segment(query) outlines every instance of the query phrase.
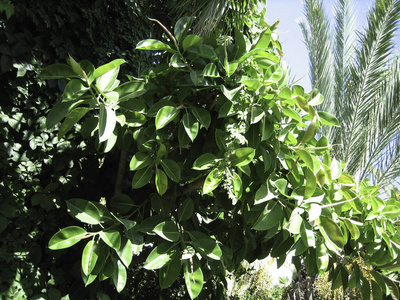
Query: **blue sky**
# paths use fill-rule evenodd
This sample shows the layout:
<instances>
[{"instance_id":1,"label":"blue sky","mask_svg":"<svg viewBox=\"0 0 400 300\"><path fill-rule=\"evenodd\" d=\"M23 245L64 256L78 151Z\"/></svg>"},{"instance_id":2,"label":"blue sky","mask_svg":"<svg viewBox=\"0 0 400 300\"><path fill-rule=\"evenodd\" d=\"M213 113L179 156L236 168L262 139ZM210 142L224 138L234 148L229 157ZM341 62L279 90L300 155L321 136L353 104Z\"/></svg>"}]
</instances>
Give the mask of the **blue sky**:
<instances>
[{"instance_id":1,"label":"blue sky","mask_svg":"<svg viewBox=\"0 0 400 300\"><path fill-rule=\"evenodd\" d=\"M304 18L303 9L303 5L301 0L267 0L266 17L268 24L273 24L278 20L280 21L278 28L279 39L283 47L284 59L290 67L291 73L291 78L299 79L302 78L299 82L307 91L311 89L311 86L308 73L307 73L309 64L308 61L307 51L303 41L303 36L297 21L299 19ZM375 0L358 0L356 2L358 30L361 30L366 24L366 16L369 9L373 4ZM324 0L325 11L330 15L331 19L333 16L332 10L335 2L334 0Z\"/></svg>"}]
</instances>

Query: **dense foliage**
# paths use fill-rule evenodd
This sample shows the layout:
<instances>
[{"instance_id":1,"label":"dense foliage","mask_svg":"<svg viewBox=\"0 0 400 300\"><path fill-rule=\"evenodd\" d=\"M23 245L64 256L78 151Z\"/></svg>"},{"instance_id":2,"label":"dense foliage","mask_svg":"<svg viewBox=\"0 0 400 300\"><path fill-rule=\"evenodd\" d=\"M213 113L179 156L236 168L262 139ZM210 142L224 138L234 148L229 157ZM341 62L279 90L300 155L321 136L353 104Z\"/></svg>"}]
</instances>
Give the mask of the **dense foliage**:
<instances>
[{"instance_id":1,"label":"dense foliage","mask_svg":"<svg viewBox=\"0 0 400 300\"><path fill-rule=\"evenodd\" d=\"M0 299L58 299L64 296L71 299L88 298L108 286L85 289L80 277L79 265L73 265L80 255L81 249L71 249L66 257L47 249L47 243L53 233L63 226L77 224L68 215L63 197L85 196L106 193L109 188L106 184L93 188L95 182L100 183L107 180L108 176L118 163L118 157L108 156L106 161L101 165L102 155L93 155L95 148L93 143L72 132L68 138L57 139L58 127L46 130L45 119L50 104L56 102L61 93L57 82L38 81L37 74L45 65L65 60L69 53L77 57L85 57L98 64L117 57L123 57L130 63L124 71L132 73L148 64L148 57L143 53L134 52L133 48L137 42L152 33L152 23L145 18L138 19L138 15L150 15L151 6L145 1L120 1L109 6L110 1L98 1L94 4L65 1L8 1L0 1L0 84L2 88L2 100L0 104L0 165L1 171L0 194L0 263L2 267L0 273ZM150 288L151 277L148 282Z\"/></svg>"},{"instance_id":2,"label":"dense foliage","mask_svg":"<svg viewBox=\"0 0 400 300\"><path fill-rule=\"evenodd\" d=\"M239 269L243 260L250 262L271 254L281 265L290 253L297 268L303 261L309 275L329 272L333 290L339 287L359 287L365 299L381 299L385 293L399 299L399 291L389 273L398 269L400 239L395 222L400 211L400 204L395 197L386 202L377 197L378 188L365 182L358 184L344 169L344 163L331 156L330 152L334 147L325 136L315 139L320 126L339 126L336 117L315 108L324 101L317 89L307 93L298 85L288 85L288 73L282 65L280 44L272 35L275 26L268 26L261 20L250 36L236 30L215 33L203 38L193 34L189 28L193 18L185 17L178 21L171 32L160 23L165 30L168 42L148 38L138 43L136 49L153 51L161 64L142 72L139 79L128 75L124 83L117 79L123 60L117 59L96 68L89 60L76 61L71 55L67 63L48 66L40 73L41 79L60 80L66 84L60 102L55 104L45 120L48 129L62 121L57 138L62 138L72 130L79 131L86 140L95 140L97 152L109 155L119 152L121 158L115 178L101 184L115 185L114 193L104 193L99 202L97 196L84 195L66 200L68 212L83 225L64 227L49 240L49 249L65 249L77 244L84 247L80 261L82 276L86 286L110 278L119 292L124 290L129 268L143 262L144 269L157 271L161 289L167 289L177 280L184 280L189 297L223 298L226 275Z\"/></svg>"}]
</instances>

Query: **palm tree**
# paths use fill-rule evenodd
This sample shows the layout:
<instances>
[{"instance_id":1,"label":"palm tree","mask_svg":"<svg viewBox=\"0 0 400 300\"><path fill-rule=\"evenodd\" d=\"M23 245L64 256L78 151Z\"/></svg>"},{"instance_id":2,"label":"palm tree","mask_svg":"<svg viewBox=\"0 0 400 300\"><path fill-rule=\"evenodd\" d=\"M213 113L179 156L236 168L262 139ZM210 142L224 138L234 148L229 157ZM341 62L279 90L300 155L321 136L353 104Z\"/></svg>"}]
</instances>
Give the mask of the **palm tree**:
<instances>
[{"instance_id":1,"label":"palm tree","mask_svg":"<svg viewBox=\"0 0 400 300\"><path fill-rule=\"evenodd\" d=\"M329 138L332 143L341 145L335 148L336 155L346 162L347 171L355 175L360 181L367 178L385 188L390 188L394 182L398 182L400 171L400 56L393 53L394 44L393 39L400 15L400 0L377 0L367 17L367 27L361 32L356 32L354 16L356 0L337 0L334 10L333 31L323 7L323 0L304 0L306 21L299 22L308 51L311 71L310 76L312 85L324 95L325 100L322 105L321 109L337 116L341 127L323 127L321 133Z\"/></svg>"}]
</instances>

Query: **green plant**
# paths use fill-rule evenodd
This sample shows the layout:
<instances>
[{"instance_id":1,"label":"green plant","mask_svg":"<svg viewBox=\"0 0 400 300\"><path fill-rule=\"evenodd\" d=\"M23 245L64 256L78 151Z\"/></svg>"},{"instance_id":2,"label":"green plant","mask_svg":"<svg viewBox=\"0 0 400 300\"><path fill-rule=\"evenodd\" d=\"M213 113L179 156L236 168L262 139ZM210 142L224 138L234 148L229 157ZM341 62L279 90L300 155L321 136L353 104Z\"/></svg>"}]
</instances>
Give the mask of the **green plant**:
<instances>
[{"instance_id":1,"label":"green plant","mask_svg":"<svg viewBox=\"0 0 400 300\"><path fill-rule=\"evenodd\" d=\"M151 39L138 42L136 49L154 52L162 64L144 71L139 78L129 77L124 84L117 79L120 67L125 61L118 59L96 68L87 60L77 62L70 56L67 64L48 65L40 74L42 79L63 79L66 84L61 100L51 109L46 121L48 129L61 121L59 133L60 138L74 128L86 137L95 139L98 151L111 154L118 150L121 156L114 194L97 201L75 198L66 201L70 214L84 225L63 228L50 239L49 247L54 250L68 248L80 242L85 243L80 263L83 280L87 286L95 280L112 279L117 290L122 292L127 280L127 271L133 260L142 261L145 269L158 271L160 288L166 289L178 279L183 278L190 298L202 297L223 298L226 273L238 270L243 260L250 262L271 255L282 264L290 252L297 267L303 260L309 274L329 272L334 287L359 286L364 296L389 293L398 298L399 292L396 284L379 270L396 271L400 244L396 223L400 210L400 203L394 199L384 202L376 196L378 188L365 182L357 184L351 176L343 171L345 165L330 155L331 145L326 137L315 138L319 126L339 126L338 120L330 114L315 109L324 99L316 89L307 94L302 87L288 84L288 72L280 65L280 43L270 33L276 28L259 23L263 29L253 36L246 36L239 30L232 29L232 35L213 35L203 38L190 33L192 18L185 17L177 21L172 33L164 26L169 42ZM373 267L371 286L365 277L359 260ZM128 158L131 173L127 174ZM344 266L350 263L351 272ZM129 188L124 184L129 177Z\"/></svg>"},{"instance_id":2,"label":"green plant","mask_svg":"<svg viewBox=\"0 0 400 300\"><path fill-rule=\"evenodd\" d=\"M348 0L336 0L333 30L323 8L323 0L306 0L305 5L306 21L300 23L310 58L311 82L329 100L322 103L322 109L336 115L341 125L340 127L325 127L320 130L334 144L341 145L334 149L337 157L345 161L347 171L361 181L367 178L387 190L393 188L394 182L398 182L400 171L399 159L400 155L399 131L400 125L399 69L400 65L399 56L394 50L394 37L400 14L400 2L396 0L377 0L367 16L367 27L357 34L354 17L356 1Z\"/></svg>"}]
</instances>

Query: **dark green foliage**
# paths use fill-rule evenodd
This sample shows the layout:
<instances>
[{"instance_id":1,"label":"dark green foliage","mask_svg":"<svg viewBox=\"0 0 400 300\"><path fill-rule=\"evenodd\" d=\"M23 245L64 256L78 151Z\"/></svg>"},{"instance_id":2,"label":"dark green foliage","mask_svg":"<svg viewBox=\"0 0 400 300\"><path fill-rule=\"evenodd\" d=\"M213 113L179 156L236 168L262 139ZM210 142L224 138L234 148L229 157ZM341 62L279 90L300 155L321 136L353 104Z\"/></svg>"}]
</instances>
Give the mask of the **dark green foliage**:
<instances>
[{"instance_id":1,"label":"dark green foliage","mask_svg":"<svg viewBox=\"0 0 400 300\"><path fill-rule=\"evenodd\" d=\"M70 53L76 57L88 58L97 63L101 63L115 57L123 57L130 62L124 73L136 74L138 69L148 64L148 57L144 53L132 51L137 42L152 33L153 24L145 16L151 16L151 5L146 1L31 1L20 0L16 1L0 1L0 82L1 90L0 113L0 260L0 299L34 299L40 295L46 299L58 299L68 294L71 299L88 299L95 296L96 292L107 289L109 285L95 286L85 290L80 273L80 265L75 263L82 251L82 246L71 250L60 258L60 253L49 251L46 246L52 234L63 226L74 225L74 221L67 215L64 197L84 197L97 201L102 196L112 194L115 171L118 163L118 155L109 156L105 162L102 155L92 155L95 145L87 142L73 130L63 139L58 139L58 127L46 128L45 117L61 93L62 82L53 81L45 82L37 79L37 73L43 66L59 61L63 63ZM106 293L111 296L114 291L110 290ZM93 188L95 182L100 185ZM6 4L6 10L1 12Z\"/></svg>"}]
</instances>

